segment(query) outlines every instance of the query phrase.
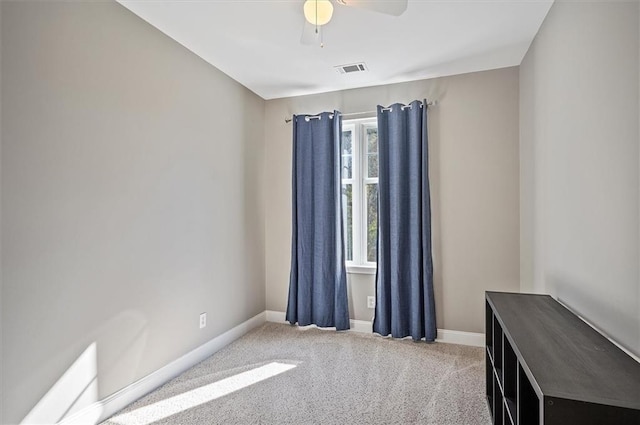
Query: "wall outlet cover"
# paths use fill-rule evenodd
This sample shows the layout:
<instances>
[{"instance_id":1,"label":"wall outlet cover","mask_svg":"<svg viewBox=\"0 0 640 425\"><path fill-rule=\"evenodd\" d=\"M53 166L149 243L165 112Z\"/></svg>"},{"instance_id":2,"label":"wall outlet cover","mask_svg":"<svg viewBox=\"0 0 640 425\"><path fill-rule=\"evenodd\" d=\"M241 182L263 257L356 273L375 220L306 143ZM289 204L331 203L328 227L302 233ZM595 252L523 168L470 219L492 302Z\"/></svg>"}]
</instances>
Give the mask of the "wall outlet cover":
<instances>
[{"instance_id":1,"label":"wall outlet cover","mask_svg":"<svg viewBox=\"0 0 640 425\"><path fill-rule=\"evenodd\" d=\"M375 307L376 301L375 296L368 296L367 299L367 308L372 309L376 308Z\"/></svg>"},{"instance_id":2,"label":"wall outlet cover","mask_svg":"<svg viewBox=\"0 0 640 425\"><path fill-rule=\"evenodd\" d=\"M206 320L207 314L206 312L200 314L200 320L199 325L200 329L206 327Z\"/></svg>"}]
</instances>

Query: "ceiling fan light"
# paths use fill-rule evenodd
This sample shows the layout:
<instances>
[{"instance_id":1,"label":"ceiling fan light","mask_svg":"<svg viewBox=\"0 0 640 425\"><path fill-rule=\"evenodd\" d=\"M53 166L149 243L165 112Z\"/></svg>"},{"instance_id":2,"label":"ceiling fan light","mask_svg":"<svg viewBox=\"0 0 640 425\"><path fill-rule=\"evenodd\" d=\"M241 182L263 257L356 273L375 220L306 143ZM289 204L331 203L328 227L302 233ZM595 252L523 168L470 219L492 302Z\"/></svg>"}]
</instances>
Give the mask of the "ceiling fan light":
<instances>
[{"instance_id":1,"label":"ceiling fan light","mask_svg":"<svg viewBox=\"0 0 640 425\"><path fill-rule=\"evenodd\" d=\"M330 20L332 16L333 12L333 7L332 3L328 0L306 0L304 7L304 15L306 20L311 24L320 26L327 24Z\"/></svg>"}]
</instances>

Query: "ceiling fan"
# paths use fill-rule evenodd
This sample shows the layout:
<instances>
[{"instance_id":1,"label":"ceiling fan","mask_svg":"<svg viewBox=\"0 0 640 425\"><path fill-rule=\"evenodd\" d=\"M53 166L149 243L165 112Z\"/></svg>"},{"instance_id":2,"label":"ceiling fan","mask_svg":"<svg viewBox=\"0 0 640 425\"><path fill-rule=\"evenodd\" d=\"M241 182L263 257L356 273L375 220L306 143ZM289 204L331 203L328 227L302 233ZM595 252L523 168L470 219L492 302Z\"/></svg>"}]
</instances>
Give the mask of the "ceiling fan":
<instances>
[{"instance_id":1,"label":"ceiling fan","mask_svg":"<svg viewBox=\"0 0 640 425\"><path fill-rule=\"evenodd\" d=\"M306 0L303 7L305 22L301 39L301 44L318 44L323 47L322 27L330 21L333 14L333 3L329 0ZM408 0L334 0L339 5L363 9L394 16L401 16L407 9Z\"/></svg>"}]
</instances>

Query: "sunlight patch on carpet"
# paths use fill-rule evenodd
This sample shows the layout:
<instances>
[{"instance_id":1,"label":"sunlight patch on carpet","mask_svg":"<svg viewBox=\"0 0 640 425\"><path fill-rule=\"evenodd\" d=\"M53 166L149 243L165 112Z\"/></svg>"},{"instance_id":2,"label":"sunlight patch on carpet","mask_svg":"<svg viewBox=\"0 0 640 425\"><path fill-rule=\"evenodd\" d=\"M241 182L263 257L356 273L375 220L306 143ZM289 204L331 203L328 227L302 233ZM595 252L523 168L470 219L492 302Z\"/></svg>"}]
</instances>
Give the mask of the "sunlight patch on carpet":
<instances>
[{"instance_id":1,"label":"sunlight patch on carpet","mask_svg":"<svg viewBox=\"0 0 640 425\"><path fill-rule=\"evenodd\" d=\"M274 362L221 380L140 408L130 412L115 416L109 421L122 425L146 425L219 398L290 370L296 367L296 365Z\"/></svg>"}]
</instances>

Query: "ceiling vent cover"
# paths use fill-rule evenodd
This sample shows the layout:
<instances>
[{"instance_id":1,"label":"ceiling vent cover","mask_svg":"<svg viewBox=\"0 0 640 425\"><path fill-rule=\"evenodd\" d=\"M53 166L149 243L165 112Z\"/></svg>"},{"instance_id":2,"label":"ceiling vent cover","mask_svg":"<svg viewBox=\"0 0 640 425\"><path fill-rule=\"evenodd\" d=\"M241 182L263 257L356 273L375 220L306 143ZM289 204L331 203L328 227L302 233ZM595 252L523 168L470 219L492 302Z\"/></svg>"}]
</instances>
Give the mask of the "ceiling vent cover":
<instances>
[{"instance_id":1,"label":"ceiling vent cover","mask_svg":"<svg viewBox=\"0 0 640 425\"><path fill-rule=\"evenodd\" d=\"M361 72L367 71L367 69L366 65L362 62L361 63L349 64L337 66L333 67L341 74L345 74Z\"/></svg>"}]
</instances>

